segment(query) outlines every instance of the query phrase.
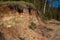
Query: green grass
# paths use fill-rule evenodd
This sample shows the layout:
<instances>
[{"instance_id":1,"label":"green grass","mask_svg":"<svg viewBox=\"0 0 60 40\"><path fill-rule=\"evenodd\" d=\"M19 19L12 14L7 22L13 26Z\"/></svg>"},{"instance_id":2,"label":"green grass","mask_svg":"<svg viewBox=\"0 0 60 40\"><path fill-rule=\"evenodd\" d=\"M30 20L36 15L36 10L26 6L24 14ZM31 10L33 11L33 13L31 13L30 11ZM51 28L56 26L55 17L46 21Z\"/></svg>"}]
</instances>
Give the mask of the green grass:
<instances>
[{"instance_id":1,"label":"green grass","mask_svg":"<svg viewBox=\"0 0 60 40\"><path fill-rule=\"evenodd\" d=\"M34 4L22 1L0 1L0 4L3 4L12 3L10 4L14 3L23 5L27 4L32 5Z\"/></svg>"}]
</instances>

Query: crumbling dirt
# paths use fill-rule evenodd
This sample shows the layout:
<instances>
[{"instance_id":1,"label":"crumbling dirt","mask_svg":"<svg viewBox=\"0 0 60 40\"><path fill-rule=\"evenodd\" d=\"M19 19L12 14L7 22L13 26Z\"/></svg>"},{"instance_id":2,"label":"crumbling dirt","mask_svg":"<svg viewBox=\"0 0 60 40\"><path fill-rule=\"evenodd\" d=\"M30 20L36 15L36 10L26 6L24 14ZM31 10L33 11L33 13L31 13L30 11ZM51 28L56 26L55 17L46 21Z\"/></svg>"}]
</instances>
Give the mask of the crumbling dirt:
<instances>
[{"instance_id":1,"label":"crumbling dirt","mask_svg":"<svg viewBox=\"0 0 60 40\"><path fill-rule=\"evenodd\" d=\"M43 25L40 27L45 26L44 22L43 21L41 21L41 19L39 19L40 20L40 22L38 21L37 17L39 18L38 15L36 15L38 13L36 12L37 10L33 8L31 5L27 7L26 5L28 5L28 4L24 4L24 6L20 5L17 6L17 4L14 5L14 4L9 4L8 6L7 4L3 4L3 6L0 6L0 9L1 11L0 11L1 15L0 15L0 34L1 36L0 37L1 40L48 40L49 39L36 32L36 31L29 28L30 23L31 24L32 21L34 24L36 24L36 28L38 25ZM23 7L23 9L21 9L21 6ZM29 8L31 6L31 9ZM13 5L12 7L11 5ZM18 8L16 9L16 8ZM30 14L30 13L32 13ZM1 37L3 37L1 38ZM6 6L5 5L6 5ZM19 8L20 7L20 8ZM23 11L22 11L23 10ZM22 11L22 12L21 11ZM2 35L1 34L2 34Z\"/></svg>"},{"instance_id":2,"label":"crumbling dirt","mask_svg":"<svg viewBox=\"0 0 60 40\"><path fill-rule=\"evenodd\" d=\"M13 2L11 3L2 4L2 6L0 3L0 40L60 40L60 33L59 35L60 31L60 22L52 19L52 20L47 21L46 20L47 24L45 24L41 17L41 13L36 9L34 5L28 4L23 3L25 4L23 5L22 6L20 2L20 4Z\"/></svg>"}]
</instances>

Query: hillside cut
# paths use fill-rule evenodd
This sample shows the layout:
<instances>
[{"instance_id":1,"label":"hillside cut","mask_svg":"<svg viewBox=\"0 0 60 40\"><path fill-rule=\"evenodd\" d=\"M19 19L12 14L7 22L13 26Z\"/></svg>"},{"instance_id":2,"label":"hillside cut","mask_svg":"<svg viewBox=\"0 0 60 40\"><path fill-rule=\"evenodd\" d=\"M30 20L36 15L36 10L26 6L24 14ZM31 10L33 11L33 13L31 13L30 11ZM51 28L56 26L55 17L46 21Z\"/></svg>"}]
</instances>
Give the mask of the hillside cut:
<instances>
[{"instance_id":1,"label":"hillside cut","mask_svg":"<svg viewBox=\"0 0 60 40\"><path fill-rule=\"evenodd\" d=\"M45 26L45 24L40 17L41 17L40 13L36 8L35 6L29 3L21 2L15 2L17 3L13 2L2 2L4 3L0 4L0 40L49 40L38 33L33 30L39 25L44 26Z\"/></svg>"}]
</instances>

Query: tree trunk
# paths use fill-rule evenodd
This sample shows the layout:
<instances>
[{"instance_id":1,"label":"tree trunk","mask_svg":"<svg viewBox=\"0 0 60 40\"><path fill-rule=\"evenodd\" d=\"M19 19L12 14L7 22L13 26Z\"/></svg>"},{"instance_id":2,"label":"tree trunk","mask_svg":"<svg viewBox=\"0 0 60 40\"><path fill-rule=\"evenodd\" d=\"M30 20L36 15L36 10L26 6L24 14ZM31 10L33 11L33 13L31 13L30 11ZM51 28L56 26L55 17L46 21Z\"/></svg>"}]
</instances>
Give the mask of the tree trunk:
<instances>
[{"instance_id":1,"label":"tree trunk","mask_svg":"<svg viewBox=\"0 0 60 40\"><path fill-rule=\"evenodd\" d=\"M45 0L44 7L43 13L45 14L47 2L47 0Z\"/></svg>"}]
</instances>

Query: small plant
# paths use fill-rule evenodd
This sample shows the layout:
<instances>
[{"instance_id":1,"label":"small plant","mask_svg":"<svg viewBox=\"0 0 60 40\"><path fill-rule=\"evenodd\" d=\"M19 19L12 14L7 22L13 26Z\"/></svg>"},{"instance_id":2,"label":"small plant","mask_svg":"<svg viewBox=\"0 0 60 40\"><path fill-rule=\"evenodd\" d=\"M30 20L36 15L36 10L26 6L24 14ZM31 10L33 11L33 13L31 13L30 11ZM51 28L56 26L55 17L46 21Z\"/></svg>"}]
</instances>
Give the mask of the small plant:
<instances>
[{"instance_id":1,"label":"small plant","mask_svg":"<svg viewBox=\"0 0 60 40\"><path fill-rule=\"evenodd\" d=\"M22 37L18 38L21 40L26 40Z\"/></svg>"},{"instance_id":2,"label":"small plant","mask_svg":"<svg viewBox=\"0 0 60 40\"><path fill-rule=\"evenodd\" d=\"M30 24L29 28L34 29L36 28L36 24L32 22L31 21L31 26Z\"/></svg>"}]
</instances>

